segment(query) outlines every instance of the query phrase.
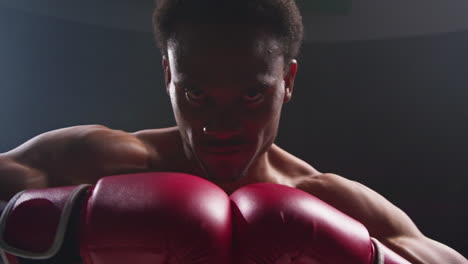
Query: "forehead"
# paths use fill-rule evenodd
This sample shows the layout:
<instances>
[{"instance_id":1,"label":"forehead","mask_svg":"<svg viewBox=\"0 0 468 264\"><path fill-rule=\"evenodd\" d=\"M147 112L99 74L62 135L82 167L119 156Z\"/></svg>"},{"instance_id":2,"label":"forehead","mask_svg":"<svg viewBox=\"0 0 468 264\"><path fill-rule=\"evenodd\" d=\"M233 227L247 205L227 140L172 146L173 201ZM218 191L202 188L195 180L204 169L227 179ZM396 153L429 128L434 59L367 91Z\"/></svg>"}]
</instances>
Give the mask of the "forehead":
<instances>
[{"instance_id":1,"label":"forehead","mask_svg":"<svg viewBox=\"0 0 468 264\"><path fill-rule=\"evenodd\" d=\"M196 77L200 78L204 75L210 75L210 79L217 78L230 78L234 80L243 79L256 78L259 74L267 75L276 74L283 69L284 64L283 60L282 51L279 41L260 26L236 25L184 25L176 29L176 34L168 43L168 55L172 70L176 70L180 74L191 79Z\"/></svg>"},{"instance_id":2,"label":"forehead","mask_svg":"<svg viewBox=\"0 0 468 264\"><path fill-rule=\"evenodd\" d=\"M280 55L281 50L277 39L266 26L245 24L181 24L175 27L175 33L168 43L168 48L177 48L177 52L187 53L195 50L210 49L216 48L218 50L229 50L232 52L243 52L247 51L259 53L266 52L275 52Z\"/></svg>"}]
</instances>

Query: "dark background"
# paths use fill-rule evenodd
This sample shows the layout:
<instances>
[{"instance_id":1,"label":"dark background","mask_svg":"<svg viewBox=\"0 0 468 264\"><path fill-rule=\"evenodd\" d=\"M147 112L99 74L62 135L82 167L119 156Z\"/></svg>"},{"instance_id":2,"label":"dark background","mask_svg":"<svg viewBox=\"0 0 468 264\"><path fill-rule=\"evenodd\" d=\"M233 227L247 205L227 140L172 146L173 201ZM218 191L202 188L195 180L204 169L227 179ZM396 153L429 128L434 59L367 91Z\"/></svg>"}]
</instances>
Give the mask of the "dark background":
<instances>
[{"instance_id":1,"label":"dark background","mask_svg":"<svg viewBox=\"0 0 468 264\"><path fill-rule=\"evenodd\" d=\"M293 101L285 107L277 144L308 162L323 172L332 172L363 183L380 193L408 213L426 235L450 246L468 256L468 216L467 204L468 148L468 90L468 30L383 39L352 40L335 42L308 41L303 48ZM96 123L127 131L175 125L169 101L164 91L159 51L155 48L151 33L127 29L120 29L71 21L0 7L0 152L4 152L45 131L75 125Z\"/></svg>"}]
</instances>

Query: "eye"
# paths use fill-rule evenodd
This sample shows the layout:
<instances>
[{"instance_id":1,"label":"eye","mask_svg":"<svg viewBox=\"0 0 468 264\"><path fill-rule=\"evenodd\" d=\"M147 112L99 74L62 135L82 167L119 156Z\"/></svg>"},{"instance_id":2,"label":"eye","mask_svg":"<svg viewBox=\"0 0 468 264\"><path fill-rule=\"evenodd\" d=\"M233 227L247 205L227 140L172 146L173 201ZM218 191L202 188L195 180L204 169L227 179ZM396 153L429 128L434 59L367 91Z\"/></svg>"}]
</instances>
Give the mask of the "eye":
<instances>
[{"instance_id":1,"label":"eye","mask_svg":"<svg viewBox=\"0 0 468 264\"><path fill-rule=\"evenodd\" d=\"M261 100L263 98L263 94L261 90L257 89L249 89L244 96L244 99L250 102L255 102Z\"/></svg>"},{"instance_id":2,"label":"eye","mask_svg":"<svg viewBox=\"0 0 468 264\"><path fill-rule=\"evenodd\" d=\"M206 95L203 90L197 89L185 89L185 94L188 99L194 101L198 101L203 100L206 96Z\"/></svg>"}]
</instances>

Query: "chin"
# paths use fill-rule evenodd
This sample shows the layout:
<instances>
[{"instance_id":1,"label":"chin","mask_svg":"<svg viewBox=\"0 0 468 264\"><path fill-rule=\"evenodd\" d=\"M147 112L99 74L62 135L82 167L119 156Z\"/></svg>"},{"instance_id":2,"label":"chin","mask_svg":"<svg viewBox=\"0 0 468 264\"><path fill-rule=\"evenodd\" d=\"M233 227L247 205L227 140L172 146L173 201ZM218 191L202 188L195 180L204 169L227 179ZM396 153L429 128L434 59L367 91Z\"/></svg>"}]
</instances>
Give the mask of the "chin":
<instances>
[{"instance_id":1,"label":"chin","mask_svg":"<svg viewBox=\"0 0 468 264\"><path fill-rule=\"evenodd\" d=\"M222 147L208 148L203 146L191 146L193 156L198 164L198 166L205 178L211 181L219 183L232 183L237 182L246 176L249 169L253 163L258 153L256 144L247 144L238 147L226 148Z\"/></svg>"},{"instance_id":2,"label":"chin","mask_svg":"<svg viewBox=\"0 0 468 264\"><path fill-rule=\"evenodd\" d=\"M212 155L204 156L198 156L198 162L204 173L207 179L215 182L226 183L230 183L235 182L243 178L247 173L248 169L251 164L251 159L245 159L245 155L243 159L237 159L233 157L228 157L221 155L216 155Z\"/></svg>"}]
</instances>

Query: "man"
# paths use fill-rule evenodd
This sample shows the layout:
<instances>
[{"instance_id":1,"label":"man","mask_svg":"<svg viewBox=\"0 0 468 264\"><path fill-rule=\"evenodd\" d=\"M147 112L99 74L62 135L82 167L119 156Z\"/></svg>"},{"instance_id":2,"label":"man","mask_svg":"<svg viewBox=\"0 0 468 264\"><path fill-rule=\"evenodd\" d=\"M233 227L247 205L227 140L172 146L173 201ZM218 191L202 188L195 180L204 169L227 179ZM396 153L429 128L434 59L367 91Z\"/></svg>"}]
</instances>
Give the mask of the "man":
<instances>
[{"instance_id":1,"label":"man","mask_svg":"<svg viewBox=\"0 0 468 264\"><path fill-rule=\"evenodd\" d=\"M413 263L466 263L466 259L450 248L424 236L407 215L384 198L361 184L330 173L322 173L274 144L278 128L282 106L291 100L298 66L296 59L303 36L301 17L294 0L222 1L177 1L165 0L160 2L154 14L155 34L163 55L162 61L166 87L174 111L177 127L126 133L98 125L71 127L45 133L8 152L0 154L0 199L7 200L22 189L94 183L102 177L114 174L154 171L184 172L208 179L230 194L242 186L259 182L271 182L304 190L364 224L371 235L391 249Z\"/></svg>"}]
</instances>

